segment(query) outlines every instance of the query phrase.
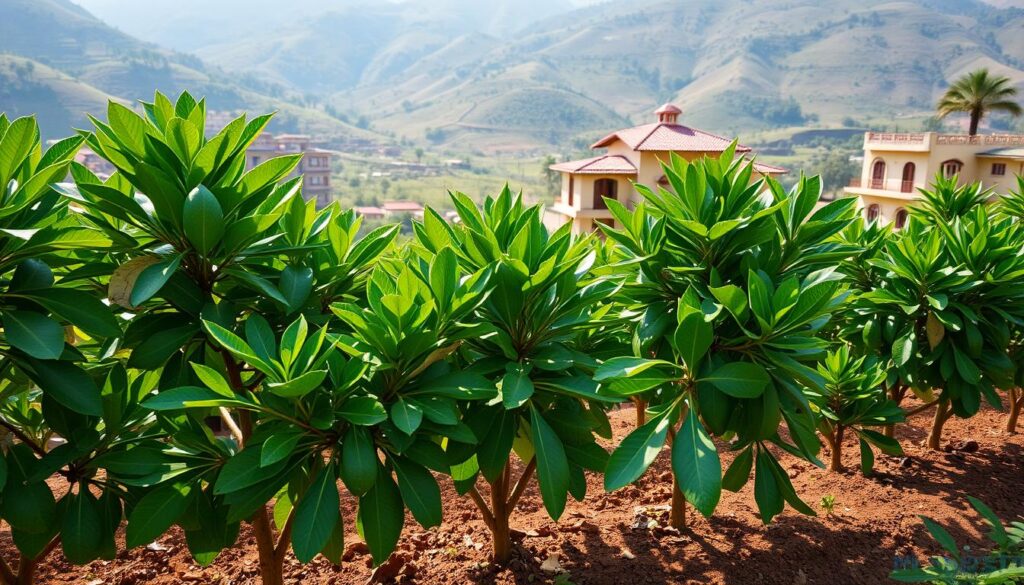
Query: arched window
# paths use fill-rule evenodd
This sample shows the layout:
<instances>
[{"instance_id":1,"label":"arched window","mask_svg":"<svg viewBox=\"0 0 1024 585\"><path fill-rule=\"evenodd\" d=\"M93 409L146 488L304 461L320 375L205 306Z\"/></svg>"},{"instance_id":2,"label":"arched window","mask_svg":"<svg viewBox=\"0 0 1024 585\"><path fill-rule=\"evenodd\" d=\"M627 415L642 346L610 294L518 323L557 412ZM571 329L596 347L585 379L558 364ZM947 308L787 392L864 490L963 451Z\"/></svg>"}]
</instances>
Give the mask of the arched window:
<instances>
[{"instance_id":1,"label":"arched window","mask_svg":"<svg viewBox=\"0 0 1024 585\"><path fill-rule=\"evenodd\" d=\"M594 186L593 209L608 209L604 199L606 197L612 199L617 199L617 181L609 178L595 180Z\"/></svg>"},{"instance_id":2,"label":"arched window","mask_svg":"<svg viewBox=\"0 0 1024 585\"><path fill-rule=\"evenodd\" d=\"M960 160L952 159L942 163L941 168L943 176L947 178L951 178L958 175L962 171L963 164Z\"/></svg>"},{"instance_id":3,"label":"arched window","mask_svg":"<svg viewBox=\"0 0 1024 585\"><path fill-rule=\"evenodd\" d=\"M913 192L913 185L916 168L915 163L909 162L904 165L902 175L901 192L908 193Z\"/></svg>"},{"instance_id":4,"label":"arched window","mask_svg":"<svg viewBox=\"0 0 1024 585\"><path fill-rule=\"evenodd\" d=\"M904 228L907 222L908 217L908 213L906 209L900 208L897 212L895 216L895 225L896 229L900 229Z\"/></svg>"},{"instance_id":5,"label":"arched window","mask_svg":"<svg viewBox=\"0 0 1024 585\"><path fill-rule=\"evenodd\" d=\"M574 203L574 176L570 174L568 180L567 203L568 207L573 207Z\"/></svg>"},{"instance_id":6,"label":"arched window","mask_svg":"<svg viewBox=\"0 0 1024 585\"><path fill-rule=\"evenodd\" d=\"M872 172L870 188L875 189L883 189L886 172L886 163L881 159L876 159L872 166Z\"/></svg>"},{"instance_id":7,"label":"arched window","mask_svg":"<svg viewBox=\"0 0 1024 585\"><path fill-rule=\"evenodd\" d=\"M878 204L872 204L868 206L866 213L866 221L871 222L876 221L878 218L880 213L880 209Z\"/></svg>"}]
</instances>

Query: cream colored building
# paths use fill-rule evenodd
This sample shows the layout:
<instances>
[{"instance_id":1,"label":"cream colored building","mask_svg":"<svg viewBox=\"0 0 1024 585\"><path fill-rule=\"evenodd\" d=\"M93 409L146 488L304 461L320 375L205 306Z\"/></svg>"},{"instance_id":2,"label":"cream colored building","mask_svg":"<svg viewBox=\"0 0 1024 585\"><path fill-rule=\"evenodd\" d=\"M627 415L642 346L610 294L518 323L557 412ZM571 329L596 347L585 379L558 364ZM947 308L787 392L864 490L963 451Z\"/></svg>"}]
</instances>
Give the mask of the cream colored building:
<instances>
[{"instance_id":1,"label":"cream colored building","mask_svg":"<svg viewBox=\"0 0 1024 585\"><path fill-rule=\"evenodd\" d=\"M331 164L333 152L313 147L311 137L306 135L290 134L273 135L268 133L262 133L249 147L246 154L246 165L247 171L272 158L284 155L297 154L303 155L299 164L287 178L303 175L303 194L306 199L315 199L318 207L326 206L333 201L331 178L332 171Z\"/></svg>"},{"instance_id":2,"label":"cream colored building","mask_svg":"<svg viewBox=\"0 0 1024 585\"><path fill-rule=\"evenodd\" d=\"M607 149L604 154L591 158L560 163L549 167L562 175L561 195L548 207L545 222L552 228L572 221L574 233L593 230L597 221L612 225L614 221L603 198L614 199L631 208L639 199L639 195L634 187L636 183L649 186L668 185L660 166L662 161L668 161L672 152L689 161L704 156L718 156L732 143L729 139L679 124L677 120L682 111L673 104L666 104L655 111L657 122L613 132L592 145L591 149ZM754 162L755 171L763 175L777 175L785 173L785 169ZM752 151L749 147L737 145L736 153L749 156Z\"/></svg>"},{"instance_id":3,"label":"cream colored building","mask_svg":"<svg viewBox=\"0 0 1024 585\"><path fill-rule=\"evenodd\" d=\"M907 207L921 198L918 189L928 187L933 177L940 173L947 177L958 176L962 183L979 182L998 193L1004 193L1017 186L1015 175L1024 175L1024 135L976 135L928 133L892 133L866 132L864 142L864 161L861 176L845 189L846 194L857 196L866 219L887 223L894 222L897 228L904 226L907 216Z\"/></svg>"}]
</instances>

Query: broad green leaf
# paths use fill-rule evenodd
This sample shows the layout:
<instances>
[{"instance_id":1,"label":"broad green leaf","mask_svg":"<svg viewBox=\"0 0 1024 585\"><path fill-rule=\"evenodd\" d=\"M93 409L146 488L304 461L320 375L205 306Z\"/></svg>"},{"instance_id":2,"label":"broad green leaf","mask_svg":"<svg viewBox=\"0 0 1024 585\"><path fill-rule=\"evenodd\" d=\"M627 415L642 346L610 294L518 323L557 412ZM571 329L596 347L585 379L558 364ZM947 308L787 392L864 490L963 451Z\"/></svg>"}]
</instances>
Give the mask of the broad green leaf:
<instances>
[{"instance_id":1,"label":"broad green leaf","mask_svg":"<svg viewBox=\"0 0 1024 585\"><path fill-rule=\"evenodd\" d=\"M345 400L336 412L338 416L347 420L353 424L363 426L372 426L381 423L388 419L388 415L386 410L379 400L371 396L352 396Z\"/></svg>"},{"instance_id":2,"label":"broad green leaf","mask_svg":"<svg viewBox=\"0 0 1024 585\"><path fill-rule=\"evenodd\" d=\"M696 415L695 411L691 407L672 445L672 468L681 490L687 500L706 517L711 516L721 496L722 480L721 464L716 447Z\"/></svg>"},{"instance_id":3,"label":"broad green leaf","mask_svg":"<svg viewBox=\"0 0 1024 585\"><path fill-rule=\"evenodd\" d=\"M134 282L130 297L131 305L137 307L158 293L164 286L177 269L182 259L182 255L177 255L170 259L162 261L145 268Z\"/></svg>"},{"instance_id":4,"label":"broad green leaf","mask_svg":"<svg viewBox=\"0 0 1024 585\"><path fill-rule=\"evenodd\" d=\"M213 249L223 236L224 230L224 218L223 211L215 195L202 184L190 192L184 203L182 219L184 231L186 236L200 254L206 255Z\"/></svg>"},{"instance_id":5,"label":"broad green leaf","mask_svg":"<svg viewBox=\"0 0 1024 585\"><path fill-rule=\"evenodd\" d=\"M247 447L240 452L230 457L220 469L214 484L214 494L219 495L237 492L258 484L273 477L286 466L287 461L283 460L266 466L261 466L263 444L255 444Z\"/></svg>"},{"instance_id":6,"label":"broad green leaf","mask_svg":"<svg viewBox=\"0 0 1024 585\"><path fill-rule=\"evenodd\" d=\"M94 296L82 291L56 288L47 288L24 292L24 296L31 299L61 318L68 321L87 333L91 335L97 335L101 337L117 337L121 335L121 329L110 308Z\"/></svg>"},{"instance_id":7,"label":"broad green leaf","mask_svg":"<svg viewBox=\"0 0 1024 585\"><path fill-rule=\"evenodd\" d=\"M442 506L440 490L436 480L426 468L410 459L399 456L391 459L403 501L414 517L424 528L428 528L440 525L442 520Z\"/></svg>"},{"instance_id":8,"label":"broad green leaf","mask_svg":"<svg viewBox=\"0 0 1024 585\"><path fill-rule=\"evenodd\" d=\"M178 410L190 408L204 408L224 406L231 407L252 407L253 403L240 397L230 398L209 388L193 386L185 386L162 391L144 400L142 406L151 410L159 411Z\"/></svg>"},{"instance_id":9,"label":"broad green leaf","mask_svg":"<svg viewBox=\"0 0 1024 585\"><path fill-rule=\"evenodd\" d=\"M710 383L724 393L737 398L755 398L763 394L766 386L772 381L763 366L748 362L731 362L723 365L704 377L700 381Z\"/></svg>"},{"instance_id":10,"label":"broad green leaf","mask_svg":"<svg viewBox=\"0 0 1024 585\"><path fill-rule=\"evenodd\" d=\"M412 435L419 427L422 421L423 415L422 411L416 406L401 398L400 398L391 406L390 415L391 420L398 429L408 435Z\"/></svg>"},{"instance_id":11,"label":"broad green leaf","mask_svg":"<svg viewBox=\"0 0 1024 585\"><path fill-rule=\"evenodd\" d=\"M336 481L335 465L331 462L323 467L304 494L299 499L294 512L292 539L292 549L300 563L308 563L326 546L340 518L340 501Z\"/></svg>"},{"instance_id":12,"label":"broad green leaf","mask_svg":"<svg viewBox=\"0 0 1024 585\"><path fill-rule=\"evenodd\" d=\"M150 491L144 496L132 510L128 518L125 540L127 548L133 548L151 542L167 531L185 512L190 502L193 488L190 484L169 484Z\"/></svg>"},{"instance_id":13,"label":"broad green leaf","mask_svg":"<svg viewBox=\"0 0 1024 585\"><path fill-rule=\"evenodd\" d=\"M692 376L698 371L700 362L710 347L713 341L713 325L705 321L703 313L690 310L683 318L675 330L673 338L677 349Z\"/></svg>"},{"instance_id":14,"label":"broad green leaf","mask_svg":"<svg viewBox=\"0 0 1024 585\"><path fill-rule=\"evenodd\" d=\"M502 398L505 409L514 409L520 407L528 401L534 395L534 386L527 373L521 366L516 365L512 370L505 374L502 380Z\"/></svg>"},{"instance_id":15,"label":"broad green leaf","mask_svg":"<svg viewBox=\"0 0 1024 585\"><path fill-rule=\"evenodd\" d=\"M61 361L42 361L30 359L26 371L29 377L42 389L45 394L72 411L85 415L102 416L103 406L99 388L82 368L69 362Z\"/></svg>"},{"instance_id":16,"label":"broad green leaf","mask_svg":"<svg viewBox=\"0 0 1024 585\"><path fill-rule=\"evenodd\" d=\"M312 269L304 266L295 266L289 265L282 270L279 282L278 288L287 302L287 308L289 312L294 312L303 306L312 291L314 277Z\"/></svg>"},{"instance_id":17,"label":"broad green leaf","mask_svg":"<svg viewBox=\"0 0 1024 585\"><path fill-rule=\"evenodd\" d=\"M265 440L260 455L260 467L266 467L285 459L289 458L294 451L298 443L305 435L304 431L296 427L292 427L274 433Z\"/></svg>"},{"instance_id":18,"label":"broad green leaf","mask_svg":"<svg viewBox=\"0 0 1024 585\"><path fill-rule=\"evenodd\" d=\"M234 398L235 394L230 385L218 371L205 365L196 363L191 363L192 368L199 379L209 388L215 392L225 397Z\"/></svg>"},{"instance_id":19,"label":"broad green leaf","mask_svg":"<svg viewBox=\"0 0 1024 585\"><path fill-rule=\"evenodd\" d=\"M610 492L625 486L637 480L655 459L664 445L670 422L670 418L667 413L654 418L630 433L616 448L612 453L609 459L605 474L604 482L605 490Z\"/></svg>"},{"instance_id":20,"label":"broad green leaf","mask_svg":"<svg viewBox=\"0 0 1024 585\"><path fill-rule=\"evenodd\" d=\"M601 382L608 379L629 378L644 373L651 368L664 367L675 369L679 367L669 361L629 357L614 357L601 364L595 372L593 380ZM660 373L660 377L664 377L665 381L674 379L671 374Z\"/></svg>"},{"instance_id":21,"label":"broad green leaf","mask_svg":"<svg viewBox=\"0 0 1024 585\"><path fill-rule=\"evenodd\" d=\"M395 548L404 526L404 506L401 494L393 479L382 468L371 490L360 498L358 512L358 521L375 566L384 562Z\"/></svg>"},{"instance_id":22,"label":"broad green leaf","mask_svg":"<svg viewBox=\"0 0 1024 585\"><path fill-rule=\"evenodd\" d=\"M275 395L287 398L298 398L307 394L321 385L327 376L327 370L313 370L286 382L271 382L266 384L267 390Z\"/></svg>"},{"instance_id":23,"label":"broad green leaf","mask_svg":"<svg viewBox=\"0 0 1024 585\"><path fill-rule=\"evenodd\" d=\"M84 564L96 559L100 556L100 546L103 541L103 527L99 504L86 487L76 494L69 494L67 505L63 515L63 524L61 532L61 542L63 551L67 560L75 564Z\"/></svg>"},{"instance_id":24,"label":"broad green leaf","mask_svg":"<svg viewBox=\"0 0 1024 585\"><path fill-rule=\"evenodd\" d=\"M758 452L756 460L754 496L763 523L767 525L783 510L784 502L782 494L776 482L776 478L770 461L771 456L762 447Z\"/></svg>"},{"instance_id":25,"label":"broad green leaf","mask_svg":"<svg viewBox=\"0 0 1024 585\"><path fill-rule=\"evenodd\" d=\"M562 442L558 436L544 419L537 408L533 407L531 411L531 436L537 461L537 478L544 505L552 519L557 520L564 511L570 482L568 462Z\"/></svg>"},{"instance_id":26,"label":"broad green leaf","mask_svg":"<svg viewBox=\"0 0 1024 585\"><path fill-rule=\"evenodd\" d=\"M42 360L57 360L63 352L65 342L64 329L56 322L43 314L30 311L9 310L2 313L4 332L7 340L12 346L33 357Z\"/></svg>"},{"instance_id":27,"label":"broad green leaf","mask_svg":"<svg viewBox=\"0 0 1024 585\"><path fill-rule=\"evenodd\" d=\"M379 461L375 444L372 436L367 429L357 426L350 426L343 437L341 464L339 474L348 489L357 496L361 496L371 489L378 478Z\"/></svg>"}]
</instances>

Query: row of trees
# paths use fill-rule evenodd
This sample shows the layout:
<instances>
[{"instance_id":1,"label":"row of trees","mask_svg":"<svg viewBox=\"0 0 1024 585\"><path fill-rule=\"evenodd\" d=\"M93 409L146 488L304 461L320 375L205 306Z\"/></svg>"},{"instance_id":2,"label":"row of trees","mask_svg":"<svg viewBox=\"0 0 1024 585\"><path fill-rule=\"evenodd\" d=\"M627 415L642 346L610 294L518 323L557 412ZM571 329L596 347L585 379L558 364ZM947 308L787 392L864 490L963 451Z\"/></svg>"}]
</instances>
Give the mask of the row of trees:
<instances>
[{"instance_id":1,"label":"row of trees","mask_svg":"<svg viewBox=\"0 0 1024 585\"><path fill-rule=\"evenodd\" d=\"M505 563L511 554L509 521L525 489L536 480L546 511L558 520L569 497L584 499L587 471L602 474L608 491L635 482L668 444L673 472L672 524L685 526L687 505L711 516L724 489L737 491L753 477L755 501L765 523L789 506L809 515L779 461L782 451L820 465L820 433L838 470L845 433L859 437L863 469L870 471L875 451L902 452L886 426L905 420L899 402L912 391L936 411L935 438L950 415L969 416L1019 382L1024 194L987 207L981 188L940 181L902 234L856 221L855 201L839 200L817 209L820 180L803 177L788 193L772 181L753 180L752 167L729 151L718 158L666 163L667 189L640 189L645 202L633 209L608 201L619 229L603 228L606 238L545 229L541 211L507 190L479 205L459 193L451 195L460 220L450 224L429 208L408 242L397 243L397 226L380 227L359 238L361 218L334 205L320 211L301 197L301 178L287 179L299 158L280 156L246 172L244 152L270 118L237 119L212 138L205 137L205 104L184 93L175 103L158 93L141 115L114 102L93 131L42 149L34 119L0 120L0 296L1 425L15 438L0 461L0 517L8 523L21 560L0 559L2 583L30 583L36 564L58 546L74 564L115 556L115 533L124 525L126 546L146 545L177 524L197 562L207 565L236 541L242 521L253 529L264 584L279 584L287 551L304 563L319 555L340 563L346 533L338 481L359 504L354 525L379 565L401 537L406 509L424 527L441 523L440 477L475 503L494 538L494 559ZM611 437L608 410L629 399L638 405L639 427L608 453L597 442ZM104 181L71 159L84 142L118 169ZM718 448L737 452L723 473ZM66 481L55 493L46 480L55 475Z\"/></svg>"}]
</instances>

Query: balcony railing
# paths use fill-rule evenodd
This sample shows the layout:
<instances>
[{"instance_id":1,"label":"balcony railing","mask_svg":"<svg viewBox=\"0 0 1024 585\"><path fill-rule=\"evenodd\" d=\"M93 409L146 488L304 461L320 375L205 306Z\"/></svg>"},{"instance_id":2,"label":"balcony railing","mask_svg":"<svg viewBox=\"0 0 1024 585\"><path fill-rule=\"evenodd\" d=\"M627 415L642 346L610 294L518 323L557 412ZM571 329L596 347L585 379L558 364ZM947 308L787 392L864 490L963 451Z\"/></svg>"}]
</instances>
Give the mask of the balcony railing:
<instances>
[{"instance_id":1,"label":"balcony railing","mask_svg":"<svg viewBox=\"0 0 1024 585\"><path fill-rule=\"evenodd\" d=\"M874 179L874 178L870 180L869 188L874 189L884 189L884 179Z\"/></svg>"},{"instance_id":2,"label":"balcony railing","mask_svg":"<svg viewBox=\"0 0 1024 585\"><path fill-rule=\"evenodd\" d=\"M906 193L914 193L914 185L912 180L901 180L901 192Z\"/></svg>"},{"instance_id":3,"label":"balcony railing","mask_svg":"<svg viewBox=\"0 0 1024 585\"><path fill-rule=\"evenodd\" d=\"M869 143L882 144L904 144L923 145L928 143L928 135L923 133L896 133L874 132L869 132L867 139Z\"/></svg>"},{"instance_id":4,"label":"balcony railing","mask_svg":"<svg viewBox=\"0 0 1024 585\"><path fill-rule=\"evenodd\" d=\"M915 181L911 180L893 179L877 179L871 178L866 182L866 187L875 190L895 191L905 193L914 193L916 189ZM849 181L848 186L852 188L860 188L865 185L861 178L854 178Z\"/></svg>"},{"instance_id":5,"label":"balcony railing","mask_svg":"<svg viewBox=\"0 0 1024 585\"><path fill-rule=\"evenodd\" d=\"M848 185L850 187L857 188L861 187L862 183L862 182L860 178L851 178Z\"/></svg>"}]
</instances>

